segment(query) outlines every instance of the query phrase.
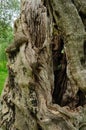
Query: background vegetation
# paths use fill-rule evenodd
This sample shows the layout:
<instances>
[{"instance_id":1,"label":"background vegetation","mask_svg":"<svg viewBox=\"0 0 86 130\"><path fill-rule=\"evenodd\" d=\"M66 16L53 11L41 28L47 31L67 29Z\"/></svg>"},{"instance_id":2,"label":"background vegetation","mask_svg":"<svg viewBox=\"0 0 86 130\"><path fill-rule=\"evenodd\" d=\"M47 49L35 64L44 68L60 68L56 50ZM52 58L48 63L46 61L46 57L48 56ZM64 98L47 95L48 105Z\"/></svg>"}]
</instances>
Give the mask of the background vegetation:
<instances>
[{"instance_id":1,"label":"background vegetation","mask_svg":"<svg viewBox=\"0 0 86 130\"><path fill-rule=\"evenodd\" d=\"M5 50L10 43L12 42L13 38L13 22L18 15L20 10L20 6L19 8L20 3L19 2L21 1L17 0L0 0L0 94L1 94L4 84L5 80L7 76L7 70L6 66L7 62L7 58L6 55Z\"/></svg>"}]
</instances>

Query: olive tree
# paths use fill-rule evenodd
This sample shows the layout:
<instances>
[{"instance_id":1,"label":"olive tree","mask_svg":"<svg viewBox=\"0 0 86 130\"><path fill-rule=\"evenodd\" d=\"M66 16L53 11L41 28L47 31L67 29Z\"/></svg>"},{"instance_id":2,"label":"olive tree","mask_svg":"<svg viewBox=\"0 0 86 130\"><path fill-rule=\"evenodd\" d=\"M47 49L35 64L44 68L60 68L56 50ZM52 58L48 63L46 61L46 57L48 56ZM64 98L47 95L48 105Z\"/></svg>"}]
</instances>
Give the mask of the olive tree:
<instances>
[{"instance_id":1,"label":"olive tree","mask_svg":"<svg viewBox=\"0 0 86 130\"><path fill-rule=\"evenodd\" d=\"M8 77L6 81L2 95L2 102L1 125L4 129L15 130L72 130L85 130L86 128L86 69L85 71L86 65L86 19L86 4L85 0L25 0L21 0L21 11L20 16L14 23L14 40L12 44L8 47L6 51L8 58Z\"/></svg>"}]
</instances>

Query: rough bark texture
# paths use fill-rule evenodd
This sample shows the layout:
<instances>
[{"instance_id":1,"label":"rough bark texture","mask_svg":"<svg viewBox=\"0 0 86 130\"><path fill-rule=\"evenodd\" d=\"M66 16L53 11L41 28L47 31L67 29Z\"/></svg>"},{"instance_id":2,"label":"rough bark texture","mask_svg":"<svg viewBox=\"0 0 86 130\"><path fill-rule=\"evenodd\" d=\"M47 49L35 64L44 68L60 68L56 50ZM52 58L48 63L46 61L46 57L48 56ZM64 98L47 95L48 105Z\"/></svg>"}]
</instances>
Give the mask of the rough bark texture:
<instances>
[{"instance_id":1,"label":"rough bark texture","mask_svg":"<svg viewBox=\"0 0 86 130\"><path fill-rule=\"evenodd\" d=\"M0 122L1 126L6 130L67 130L86 130L86 105L85 107L86 101L86 69L85 71L86 63L86 34L85 29L86 21L85 16L86 18L86 7L84 3L85 1L76 0L70 1L72 0L48 0L44 1L38 0L21 0L21 13L19 18L15 21L14 26L14 42L8 47L6 51L8 56L8 75L2 95L2 103L1 118ZM79 8L80 6L84 6L83 8Z\"/></svg>"}]
</instances>

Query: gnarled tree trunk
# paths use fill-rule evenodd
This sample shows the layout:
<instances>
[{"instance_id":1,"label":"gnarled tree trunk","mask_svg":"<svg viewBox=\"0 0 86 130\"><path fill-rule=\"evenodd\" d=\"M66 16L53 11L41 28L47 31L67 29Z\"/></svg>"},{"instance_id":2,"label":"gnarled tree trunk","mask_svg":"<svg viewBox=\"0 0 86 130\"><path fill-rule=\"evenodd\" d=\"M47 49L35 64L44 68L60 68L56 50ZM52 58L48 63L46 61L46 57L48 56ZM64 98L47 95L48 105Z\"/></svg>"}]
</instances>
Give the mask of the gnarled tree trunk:
<instances>
[{"instance_id":1,"label":"gnarled tree trunk","mask_svg":"<svg viewBox=\"0 0 86 130\"><path fill-rule=\"evenodd\" d=\"M15 21L14 26L14 41L11 46L8 47L6 51L8 56L8 76L2 95L2 104L1 123L1 127L4 127L4 129L15 130L75 130L86 130L86 105L85 107L86 99L86 69L85 71L86 63L86 41L85 43L86 37L86 32L85 28L86 24L86 5L85 0L45 0L47 1L39 0L21 0L21 13L19 18Z\"/></svg>"}]
</instances>

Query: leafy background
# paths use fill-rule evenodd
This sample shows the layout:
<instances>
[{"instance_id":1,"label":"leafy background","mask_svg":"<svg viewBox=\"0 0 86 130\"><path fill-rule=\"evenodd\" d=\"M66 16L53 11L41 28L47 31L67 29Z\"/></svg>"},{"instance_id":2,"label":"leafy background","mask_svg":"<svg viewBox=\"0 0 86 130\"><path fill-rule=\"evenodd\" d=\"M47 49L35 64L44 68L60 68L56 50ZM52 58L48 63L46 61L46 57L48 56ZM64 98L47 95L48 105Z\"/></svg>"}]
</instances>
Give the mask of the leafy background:
<instances>
[{"instance_id":1,"label":"leafy background","mask_svg":"<svg viewBox=\"0 0 86 130\"><path fill-rule=\"evenodd\" d=\"M20 0L0 0L0 96L2 91L2 90L4 86L5 81L7 76L7 66L6 68L7 61L7 57L5 51L5 50L10 43L11 45L13 38L13 22L16 18L17 17L19 16L20 10Z\"/></svg>"}]
</instances>

